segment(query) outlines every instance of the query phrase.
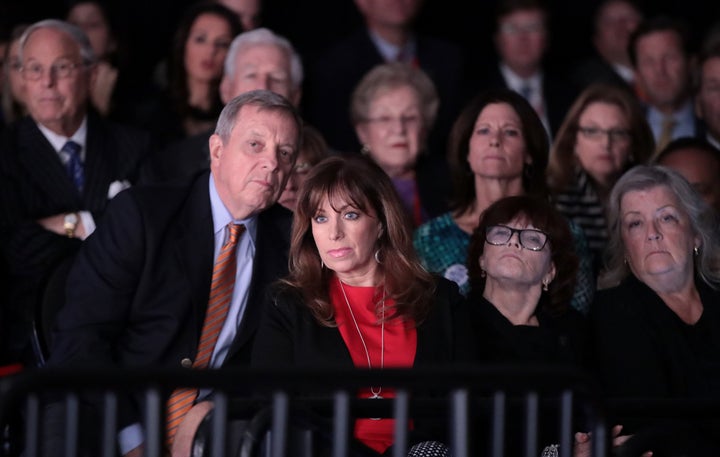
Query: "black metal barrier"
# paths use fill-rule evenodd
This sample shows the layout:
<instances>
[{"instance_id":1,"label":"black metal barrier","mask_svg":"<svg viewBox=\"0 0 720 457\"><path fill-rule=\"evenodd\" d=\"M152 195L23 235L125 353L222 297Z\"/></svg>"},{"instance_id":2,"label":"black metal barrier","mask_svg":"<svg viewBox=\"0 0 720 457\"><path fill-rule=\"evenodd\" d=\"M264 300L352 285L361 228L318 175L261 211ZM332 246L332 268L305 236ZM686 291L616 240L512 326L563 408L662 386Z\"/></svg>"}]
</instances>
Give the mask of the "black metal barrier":
<instances>
[{"instance_id":1,"label":"black metal barrier","mask_svg":"<svg viewBox=\"0 0 720 457\"><path fill-rule=\"evenodd\" d=\"M408 456L411 423L425 421L446 429L445 441L454 457L468 457L476 455L539 457L543 445L557 444L560 457L572 456L573 433L579 429L593 432L593 456L605 456L607 447L607 425L601 403L597 401L593 381L578 371L555 368L474 367L464 369L356 371L317 370L310 371L229 369L196 371L138 370L38 370L0 379L0 418L5 436L0 456L19 455L30 457L48 454L42 450L44 416L49 400L64 405L62 449L52 449L54 455L77 456L88 429L81 424L80 413L86 394L93 394L103 406L97 423L93 424L100 435L101 449L95 456L110 457L117 455L118 393L139 393L143 401L142 425L145 438L145 457L164 456L164 405L173 388L188 386L212 389L214 408L205 438L212 457L227 457L228 422L241 411L266 412L269 445L264 450L265 454L274 457L315 455L313 449L302 451L291 438L297 412L312 409L314 414L325 419L327 456L346 457L351 455L353 420L360 417L389 417L395 419L393 457ZM395 398L382 400L356 400L358 389L372 385L394 390ZM553 430L550 439L540 432L544 427Z\"/></svg>"}]
</instances>

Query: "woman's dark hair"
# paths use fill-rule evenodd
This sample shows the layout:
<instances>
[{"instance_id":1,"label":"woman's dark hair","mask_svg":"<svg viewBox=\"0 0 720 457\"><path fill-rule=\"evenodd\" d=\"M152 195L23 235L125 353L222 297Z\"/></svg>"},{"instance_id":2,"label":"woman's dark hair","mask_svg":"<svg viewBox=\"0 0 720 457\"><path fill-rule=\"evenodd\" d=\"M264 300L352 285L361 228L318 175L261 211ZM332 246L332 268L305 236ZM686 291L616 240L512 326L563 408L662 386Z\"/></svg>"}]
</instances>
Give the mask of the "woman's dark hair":
<instances>
[{"instance_id":1,"label":"woman's dark hair","mask_svg":"<svg viewBox=\"0 0 720 457\"><path fill-rule=\"evenodd\" d=\"M222 4L201 2L187 9L179 24L173 39L172 50L169 63L168 84L169 93L176 112L183 118L193 110L188 102L189 95L187 84L187 73L184 60L186 45L193 25L199 16L206 14L212 14L222 18L228 23L233 38L241 32L242 28L237 15ZM223 106L218 89L221 77L214 84L212 107L209 113L216 118Z\"/></svg>"},{"instance_id":2,"label":"woman's dark hair","mask_svg":"<svg viewBox=\"0 0 720 457\"><path fill-rule=\"evenodd\" d=\"M556 272L554 280L549 284L547 292L543 292L548 299L540 301L541 306L545 306L549 312L557 313L567 309L573 296L579 260L574 251L573 237L566 220L547 200L529 196L513 196L500 199L488 207L480 217L480 222L472 235L469 247L467 265L472 294L482 294L486 280L481 273L479 258L484 253L487 226L506 224L518 218L549 234L547 247L551 253L551 260L555 266Z\"/></svg>"},{"instance_id":3,"label":"woman's dark hair","mask_svg":"<svg viewBox=\"0 0 720 457\"><path fill-rule=\"evenodd\" d=\"M467 159L469 154L469 145L478 116L489 104L507 104L514 110L520 119L526 151L532 162L524 167L522 180L523 188L526 193L538 196L548 195L545 180L545 171L548 159L549 141L545 128L533 107L519 94L508 89L487 90L472 100L463 110L453 125L448 142L448 158L454 190L452 209L457 212L462 213L471 208L476 199L474 176Z\"/></svg>"},{"instance_id":4,"label":"woman's dark hair","mask_svg":"<svg viewBox=\"0 0 720 457\"><path fill-rule=\"evenodd\" d=\"M395 300L394 311L391 318L410 318L417 324L423 321L429 310L435 286L434 278L421 266L413 248L411 231L402 205L390 179L380 168L367 158L358 156L329 157L313 167L300 191L294 216L289 257L289 276L281 283L299 292L319 323L326 326L335 326L333 309L329 297L329 282L333 275L332 271L323 266L312 232L311 220L326 197L333 205L341 199L364 213L375 213L382 227L376 245L379 271L384 275L384 286L389 296Z\"/></svg>"}]
</instances>

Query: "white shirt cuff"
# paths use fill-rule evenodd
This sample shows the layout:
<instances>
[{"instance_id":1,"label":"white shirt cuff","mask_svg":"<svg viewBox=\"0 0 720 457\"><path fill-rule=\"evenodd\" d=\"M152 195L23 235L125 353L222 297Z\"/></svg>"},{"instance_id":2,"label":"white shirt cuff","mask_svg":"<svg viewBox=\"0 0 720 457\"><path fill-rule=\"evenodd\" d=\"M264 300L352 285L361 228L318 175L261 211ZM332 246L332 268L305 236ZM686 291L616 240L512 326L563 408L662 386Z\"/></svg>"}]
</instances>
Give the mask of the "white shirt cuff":
<instances>
[{"instance_id":1,"label":"white shirt cuff","mask_svg":"<svg viewBox=\"0 0 720 457\"><path fill-rule=\"evenodd\" d=\"M134 423L122 429L118 434L118 438L120 453L124 455L144 443L144 438L142 426L138 423Z\"/></svg>"},{"instance_id":2,"label":"white shirt cuff","mask_svg":"<svg viewBox=\"0 0 720 457\"><path fill-rule=\"evenodd\" d=\"M96 227L92 214L88 211L80 211L78 213L82 223L85 230L85 236L83 240L93 233Z\"/></svg>"}]
</instances>

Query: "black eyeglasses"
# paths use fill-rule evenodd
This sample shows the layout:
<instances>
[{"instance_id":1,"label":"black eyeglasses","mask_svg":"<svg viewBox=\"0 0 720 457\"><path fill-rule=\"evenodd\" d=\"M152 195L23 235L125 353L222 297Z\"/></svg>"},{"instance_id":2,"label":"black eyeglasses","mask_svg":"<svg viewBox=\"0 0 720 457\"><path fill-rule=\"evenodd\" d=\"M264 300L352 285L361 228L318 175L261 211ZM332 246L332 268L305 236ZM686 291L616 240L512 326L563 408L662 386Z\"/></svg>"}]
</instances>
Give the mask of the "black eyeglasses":
<instances>
[{"instance_id":1,"label":"black eyeglasses","mask_svg":"<svg viewBox=\"0 0 720 457\"><path fill-rule=\"evenodd\" d=\"M486 228L486 234L485 241L489 244L497 246L507 244L512 237L514 233L518 233L519 243L523 248L534 251L539 251L543 249L548 240L548 234L542 231L534 229L517 229L501 225L494 225Z\"/></svg>"},{"instance_id":2,"label":"black eyeglasses","mask_svg":"<svg viewBox=\"0 0 720 457\"><path fill-rule=\"evenodd\" d=\"M579 126L578 131L586 138L593 141L600 141L606 134L612 142L621 143L625 143L630 141L631 137L630 131L625 129L603 129L596 127L585 127Z\"/></svg>"}]
</instances>

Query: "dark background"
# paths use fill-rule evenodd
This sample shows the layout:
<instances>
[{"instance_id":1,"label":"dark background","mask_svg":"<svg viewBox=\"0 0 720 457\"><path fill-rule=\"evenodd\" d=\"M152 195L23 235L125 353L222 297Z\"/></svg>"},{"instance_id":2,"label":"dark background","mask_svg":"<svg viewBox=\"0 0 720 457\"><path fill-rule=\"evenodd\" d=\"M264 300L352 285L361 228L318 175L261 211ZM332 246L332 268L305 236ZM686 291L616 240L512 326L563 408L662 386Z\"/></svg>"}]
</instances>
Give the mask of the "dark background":
<instances>
[{"instance_id":1,"label":"dark background","mask_svg":"<svg viewBox=\"0 0 720 457\"><path fill-rule=\"evenodd\" d=\"M349 33L362 22L352 0L264 0L263 25L289 38L308 62L330 43ZM157 62L167 55L174 28L185 6L193 2L189 0L107 0L115 25L132 58L132 71L140 78L148 77ZM429 35L445 38L458 44L464 49L471 64L485 61L494 54L491 38L495 0L427 0L417 22L418 30ZM549 59L562 65L568 65L591 53L591 17L598 0L555 0L548 2L551 13L551 35ZM720 2L701 0L657 0L638 2L647 17L662 13L683 19L688 23L697 44L709 27L720 20ZM0 0L0 27L8 28L19 22L31 22L50 17L63 17L67 2L52 0Z\"/></svg>"}]
</instances>

